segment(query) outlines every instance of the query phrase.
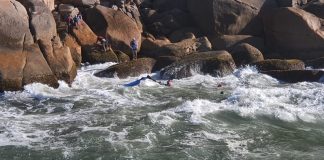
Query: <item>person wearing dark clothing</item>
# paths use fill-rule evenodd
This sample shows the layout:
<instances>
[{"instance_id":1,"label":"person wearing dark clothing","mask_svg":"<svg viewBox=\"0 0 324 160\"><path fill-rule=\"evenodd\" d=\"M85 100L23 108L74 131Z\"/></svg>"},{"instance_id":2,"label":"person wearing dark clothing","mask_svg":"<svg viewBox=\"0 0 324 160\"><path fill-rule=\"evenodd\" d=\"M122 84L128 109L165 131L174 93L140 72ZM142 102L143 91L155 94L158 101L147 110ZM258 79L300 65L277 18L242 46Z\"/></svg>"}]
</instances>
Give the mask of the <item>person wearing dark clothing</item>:
<instances>
[{"instance_id":1,"label":"person wearing dark clothing","mask_svg":"<svg viewBox=\"0 0 324 160\"><path fill-rule=\"evenodd\" d=\"M137 59L138 42L137 41L134 37L130 43L130 45L132 52L133 60Z\"/></svg>"},{"instance_id":2,"label":"person wearing dark clothing","mask_svg":"<svg viewBox=\"0 0 324 160\"><path fill-rule=\"evenodd\" d=\"M161 85L169 86L170 88L171 84L171 80L168 80L166 84L162 83L164 82L158 81L157 81L150 76L148 75L146 78L158 83Z\"/></svg>"}]
</instances>

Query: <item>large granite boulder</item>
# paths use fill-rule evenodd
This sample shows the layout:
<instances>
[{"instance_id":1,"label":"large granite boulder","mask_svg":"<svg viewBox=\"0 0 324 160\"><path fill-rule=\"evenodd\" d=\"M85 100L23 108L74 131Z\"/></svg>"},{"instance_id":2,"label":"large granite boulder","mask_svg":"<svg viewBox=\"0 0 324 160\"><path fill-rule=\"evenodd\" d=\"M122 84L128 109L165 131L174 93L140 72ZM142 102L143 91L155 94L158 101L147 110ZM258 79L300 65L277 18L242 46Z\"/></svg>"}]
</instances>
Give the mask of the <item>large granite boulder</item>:
<instances>
[{"instance_id":1,"label":"large granite boulder","mask_svg":"<svg viewBox=\"0 0 324 160\"><path fill-rule=\"evenodd\" d=\"M95 64L109 62L118 62L118 58L114 52L113 50L107 50L106 52L99 46L85 46L83 47L82 48L82 60L84 63L87 62L91 64Z\"/></svg>"},{"instance_id":2,"label":"large granite boulder","mask_svg":"<svg viewBox=\"0 0 324 160\"><path fill-rule=\"evenodd\" d=\"M263 54L256 48L246 43L241 43L243 44L238 45L230 52L237 66L245 65L260 61L264 60Z\"/></svg>"},{"instance_id":3,"label":"large granite boulder","mask_svg":"<svg viewBox=\"0 0 324 160\"><path fill-rule=\"evenodd\" d=\"M70 48L70 51L73 59L76 65L77 66L81 66L82 58L81 46L78 43L74 37L69 34L63 33L62 34L62 41L64 45Z\"/></svg>"},{"instance_id":4,"label":"large granite boulder","mask_svg":"<svg viewBox=\"0 0 324 160\"><path fill-rule=\"evenodd\" d=\"M100 0L59 0L61 3L66 4L71 4L77 6L86 7L90 7L95 5L96 4L100 4Z\"/></svg>"},{"instance_id":5,"label":"large granite boulder","mask_svg":"<svg viewBox=\"0 0 324 160\"><path fill-rule=\"evenodd\" d=\"M305 81L310 82L318 82L324 79L324 71L318 70L286 70L280 71L276 70L278 71L271 71L261 72L263 73L271 76L279 80L290 83L305 82Z\"/></svg>"},{"instance_id":6,"label":"large granite boulder","mask_svg":"<svg viewBox=\"0 0 324 160\"><path fill-rule=\"evenodd\" d=\"M87 23L94 32L98 35L106 36L111 44L112 48L115 50L120 50L129 55L131 55L130 43L133 38L137 39L139 48L141 45L141 31L134 20L126 15L122 11L117 11L113 9L98 5L98 6L88 10L86 15Z\"/></svg>"},{"instance_id":7,"label":"large granite boulder","mask_svg":"<svg viewBox=\"0 0 324 160\"><path fill-rule=\"evenodd\" d=\"M37 0L23 0L22 3L25 7L30 15L29 20L30 18L30 27L31 31L34 36L34 40L36 41L41 40L50 40L57 35L56 24L55 20L51 11L45 4L44 2Z\"/></svg>"},{"instance_id":8,"label":"large granite boulder","mask_svg":"<svg viewBox=\"0 0 324 160\"><path fill-rule=\"evenodd\" d=\"M157 10L162 12L163 11L169 10L176 9L186 10L187 8L187 0L154 0L152 3L153 8Z\"/></svg>"},{"instance_id":9,"label":"large granite boulder","mask_svg":"<svg viewBox=\"0 0 324 160\"><path fill-rule=\"evenodd\" d=\"M114 65L110 67L103 71L97 73L94 75L100 77L104 77L113 78L116 74L119 78L136 77L137 77L141 75L142 74L151 73L154 66L156 62L154 59L150 58L140 58L133 61L128 62Z\"/></svg>"},{"instance_id":10,"label":"large granite boulder","mask_svg":"<svg viewBox=\"0 0 324 160\"><path fill-rule=\"evenodd\" d=\"M229 34L230 35L234 34L253 35L262 35L263 28L262 21L260 18L260 14L262 14L269 9L277 8L277 4L275 0L244 0L246 1L238 0L188 0L188 8L190 12L195 20L197 25L208 35L212 36L217 35Z\"/></svg>"},{"instance_id":11,"label":"large granite boulder","mask_svg":"<svg viewBox=\"0 0 324 160\"><path fill-rule=\"evenodd\" d=\"M263 38L253 36L249 35L224 35L217 37L212 37L214 38L210 39L211 43L212 43L213 49L218 50L223 50L232 51L234 47L242 43L247 43L255 47L262 52L266 51L265 50L265 43Z\"/></svg>"},{"instance_id":12,"label":"large granite boulder","mask_svg":"<svg viewBox=\"0 0 324 160\"><path fill-rule=\"evenodd\" d=\"M93 45L97 42L97 36L91 29L84 21L80 21L80 24L73 28L72 30L72 34L76 39L78 43L82 46Z\"/></svg>"},{"instance_id":13,"label":"large granite boulder","mask_svg":"<svg viewBox=\"0 0 324 160\"><path fill-rule=\"evenodd\" d=\"M304 62L296 59L287 60L275 59L266 59L268 60L260 61L253 63L260 71L280 70L301 70L305 69L305 65Z\"/></svg>"},{"instance_id":14,"label":"large granite boulder","mask_svg":"<svg viewBox=\"0 0 324 160\"><path fill-rule=\"evenodd\" d=\"M266 45L272 50L281 54L283 58L295 58L304 60L318 58L324 56L324 31L320 29L322 27L320 19L312 14L300 9L299 8L288 8L280 8L274 10L264 18L264 24L266 36Z\"/></svg>"},{"instance_id":15,"label":"large granite boulder","mask_svg":"<svg viewBox=\"0 0 324 160\"><path fill-rule=\"evenodd\" d=\"M162 79L179 79L189 77L196 73L207 74L209 74L215 76L224 76L232 73L236 67L233 59L231 55L226 51L210 51L212 52L207 52L195 53L184 57L180 60L168 66L161 70L161 75Z\"/></svg>"},{"instance_id":16,"label":"large granite boulder","mask_svg":"<svg viewBox=\"0 0 324 160\"><path fill-rule=\"evenodd\" d=\"M60 37L55 37L51 40L53 41L41 40L39 42L40 48L43 54L51 69L55 75L59 80L64 80L66 83L71 84L76 76L77 71L76 66L72 57L69 47L65 46L63 46L59 38Z\"/></svg>"},{"instance_id":17,"label":"large granite boulder","mask_svg":"<svg viewBox=\"0 0 324 160\"><path fill-rule=\"evenodd\" d=\"M162 56L171 56L182 57L189 54L197 52L204 52L209 51L212 49L211 44L208 39L207 37L200 37L202 38L192 39L187 39L177 43L173 43L164 45L158 49L157 50L146 53L145 54L146 56L156 58Z\"/></svg>"}]
</instances>

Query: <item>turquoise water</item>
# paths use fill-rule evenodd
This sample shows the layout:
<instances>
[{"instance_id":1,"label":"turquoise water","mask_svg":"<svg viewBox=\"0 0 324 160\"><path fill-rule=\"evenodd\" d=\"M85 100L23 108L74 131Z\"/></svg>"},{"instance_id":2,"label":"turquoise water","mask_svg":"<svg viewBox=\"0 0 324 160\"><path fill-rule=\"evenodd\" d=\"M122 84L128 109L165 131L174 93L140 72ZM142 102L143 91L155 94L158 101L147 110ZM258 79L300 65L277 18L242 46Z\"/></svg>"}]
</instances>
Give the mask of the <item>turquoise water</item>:
<instances>
[{"instance_id":1,"label":"turquoise water","mask_svg":"<svg viewBox=\"0 0 324 160\"><path fill-rule=\"evenodd\" d=\"M92 74L112 64L103 64L84 67L80 69L77 77L71 88L62 82L57 90L41 84L33 84L26 86L23 92L7 92L0 96L0 159L21 159L25 160L44 159L85 160L130 159L146 160L153 159L172 159L176 160L183 159L272 159L323 159L324 155L324 83L310 83L284 84L268 76L258 73L252 66L238 70L232 75L221 78L199 75L180 80L174 80L171 87L161 86L150 80L142 81L138 87L126 88L122 85L138 78L130 78L123 80L116 78L97 78Z\"/></svg>"}]
</instances>

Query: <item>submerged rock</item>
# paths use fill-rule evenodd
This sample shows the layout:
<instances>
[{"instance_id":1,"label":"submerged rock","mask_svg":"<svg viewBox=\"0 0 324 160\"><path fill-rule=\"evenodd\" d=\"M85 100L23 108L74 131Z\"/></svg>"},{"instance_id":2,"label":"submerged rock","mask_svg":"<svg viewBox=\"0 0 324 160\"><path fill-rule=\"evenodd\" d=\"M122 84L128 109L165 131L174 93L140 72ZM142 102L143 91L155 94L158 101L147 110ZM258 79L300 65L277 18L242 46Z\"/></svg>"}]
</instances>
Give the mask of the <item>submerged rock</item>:
<instances>
[{"instance_id":1,"label":"submerged rock","mask_svg":"<svg viewBox=\"0 0 324 160\"><path fill-rule=\"evenodd\" d=\"M305 82L303 81L312 82L319 82L319 81L324 79L324 71L318 70L285 70L281 71L268 71L260 72L269 75L279 80L290 83Z\"/></svg>"},{"instance_id":2,"label":"submerged rock","mask_svg":"<svg viewBox=\"0 0 324 160\"><path fill-rule=\"evenodd\" d=\"M105 70L99 72L94 75L98 77L103 77L112 78L116 76L120 78L135 77L139 76L142 74L151 73L154 66L156 62L157 61L151 58L139 58L139 59L124 63L114 65L110 67Z\"/></svg>"},{"instance_id":3,"label":"submerged rock","mask_svg":"<svg viewBox=\"0 0 324 160\"><path fill-rule=\"evenodd\" d=\"M310 61L306 61L307 66L310 66L316 69L323 69L324 67L324 57L321 57L321 58L309 60Z\"/></svg>"},{"instance_id":4,"label":"submerged rock","mask_svg":"<svg viewBox=\"0 0 324 160\"><path fill-rule=\"evenodd\" d=\"M209 74L215 76L224 76L232 73L236 67L233 59L231 55L226 51L209 51L211 52L207 52L195 53L184 57L180 60L168 66L161 70L161 77L164 79L179 79L189 77L196 73Z\"/></svg>"}]
</instances>

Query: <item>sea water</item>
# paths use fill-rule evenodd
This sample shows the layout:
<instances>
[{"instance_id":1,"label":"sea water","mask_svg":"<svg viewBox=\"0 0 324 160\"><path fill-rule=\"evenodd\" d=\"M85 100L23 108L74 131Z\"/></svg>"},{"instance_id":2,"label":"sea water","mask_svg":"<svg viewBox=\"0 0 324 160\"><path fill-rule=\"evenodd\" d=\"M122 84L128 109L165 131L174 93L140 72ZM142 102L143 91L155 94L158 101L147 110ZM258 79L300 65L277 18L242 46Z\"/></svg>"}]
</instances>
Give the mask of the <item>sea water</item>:
<instances>
[{"instance_id":1,"label":"sea water","mask_svg":"<svg viewBox=\"0 0 324 160\"><path fill-rule=\"evenodd\" d=\"M17 159L30 160L40 159L45 160L106 160L115 159L162 160L239 159L267 159L271 160L280 159L324 159L324 86L323 82L287 84L260 73L253 67L240 68L231 75L224 77L213 77L206 75L196 74L192 77L179 80L173 80L171 87L161 85L148 79L141 82L139 86L128 88L122 85L142 77L132 77L125 79L95 77L93 74L110 66L112 63L84 66L80 69L74 83L70 86L60 81L60 88L54 89L42 84L32 84L25 86L24 91L18 92L6 92L0 96L0 160L6 160ZM158 72L153 77L158 78Z\"/></svg>"}]
</instances>

